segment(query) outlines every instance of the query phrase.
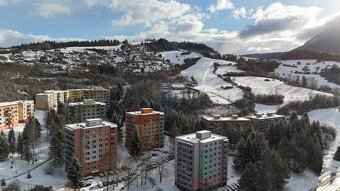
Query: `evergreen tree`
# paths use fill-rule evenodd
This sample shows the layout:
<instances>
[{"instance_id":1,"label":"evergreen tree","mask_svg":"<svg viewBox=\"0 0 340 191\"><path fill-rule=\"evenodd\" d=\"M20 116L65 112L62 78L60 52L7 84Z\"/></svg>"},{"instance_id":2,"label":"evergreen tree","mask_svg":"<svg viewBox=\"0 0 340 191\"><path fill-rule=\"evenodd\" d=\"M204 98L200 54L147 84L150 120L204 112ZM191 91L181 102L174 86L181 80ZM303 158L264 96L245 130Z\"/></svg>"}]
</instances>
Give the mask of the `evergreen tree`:
<instances>
[{"instance_id":1,"label":"evergreen tree","mask_svg":"<svg viewBox=\"0 0 340 191\"><path fill-rule=\"evenodd\" d=\"M4 132L2 130L0 135L5 138L6 138L6 136Z\"/></svg>"},{"instance_id":2,"label":"evergreen tree","mask_svg":"<svg viewBox=\"0 0 340 191\"><path fill-rule=\"evenodd\" d=\"M340 147L338 146L336 151L334 155L334 158L333 159L337 161L340 161Z\"/></svg>"},{"instance_id":3,"label":"evergreen tree","mask_svg":"<svg viewBox=\"0 0 340 191\"><path fill-rule=\"evenodd\" d=\"M67 171L67 177L71 187L75 189L81 188L82 184L81 182L82 178L82 171L81 167L77 158L73 158L72 164L66 169Z\"/></svg>"},{"instance_id":4,"label":"evergreen tree","mask_svg":"<svg viewBox=\"0 0 340 191\"><path fill-rule=\"evenodd\" d=\"M233 161L234 164L233 167L236 171L240 171L246 167L245 156L246 158L245 153L246 155L245 150L246 144L243 138L241 138L238 144L236 149L237 151L237 153Z\"/></svg>"},{"instance_id":5,"label":"evergreen tree","mask_svg":"<svg viewBox=\"0 0 340 191\"><path fill-rule=\"evenodd\" d=\"M10 153L14 154L16 151L16 142L14 130L15 129L11 128L8 134L8 139L7 137L9 148Z\"/></svg>"},{"instance_id":6,"label":"evergreen tree","mask_svg":"<svg viewBox=\"0 0 340 191\"><path fill-rule=\"evenodd\" d=\"M140 141L136 132L134 134L133 132L132 138L128 146L128 151L131 156L137 156L141 154L141 145Z\"/></svg>"},{"instance_id":7,"label":"evergreen tree","mask_svg":"<svg viewBox=\"0 0 340 191\"><path fill-rule=\"evenodd\" d=\"M17 143L17 148L16 146L17 152L18 153L21 155L21 160L23 157L22 158L23 150L23 146L24 148L23 141L21 134L19 132Z\"/></svg>"},{"instance_id":8,"label":"evergreen tree","mask_svg":"<svg viewBox=\"0 0 340 191\"><path fill-rule=\"evenodd\" d=\"M6 139L4 135L3 137L1 134L0 139L0 161L7 159L10 151L9 152L9 147Z\"/></svg>"},{"instance_id":9,"label":"evergreen tree","mask_svg":"<svg viewBox=\"0 0 340 191\"><path fill-rule=\"evenodd\" d=\"M2 177L1 183L1 187L5 187L6 185L5 179L3 178Z\"/></svg>"},{"instance_id":10,"label":"evergreen tree","mask_svg":"<svg viewBox=\"0 0 340 191\"><path fill-rule=\"evenodd\" d=\"M240 179L239 180L239 190L242 191L259 191L256 179L257 175L257 167L255 164L251 163L249 163L246 167L244 172L242 174Z\"/></svg>"},{"instance_id":11,"label":"evergreen tree","mask_svg":"<svg viewBox=\"0 0 340 191\"><path fill-rule=\"evenodd\" d=\"M321 171L322 171L323 159L323 155L322 150L320 144L316 143L317 144L314 144L313 150L314 150L311 158L310 165L311 170L313 170L316 174L320 175ZM315 137L315 141L318 141L317 138L318 137Z\"/></svg>"},{"instance_id":12,"label":"evergreen tree","mask_svg":"<svg viewBox=\"0 0 340 191\"><path fill-rule=\"evenodd\" d=\"M62 160L62 156L64 147L64 134L62 132L58 132L52 136L52 138L50 142L49 151L50 157L51 155L54 159L54 167L56 164L56 160L58 159L59 164L60 164Z\"/></svg>"}]
</instances>

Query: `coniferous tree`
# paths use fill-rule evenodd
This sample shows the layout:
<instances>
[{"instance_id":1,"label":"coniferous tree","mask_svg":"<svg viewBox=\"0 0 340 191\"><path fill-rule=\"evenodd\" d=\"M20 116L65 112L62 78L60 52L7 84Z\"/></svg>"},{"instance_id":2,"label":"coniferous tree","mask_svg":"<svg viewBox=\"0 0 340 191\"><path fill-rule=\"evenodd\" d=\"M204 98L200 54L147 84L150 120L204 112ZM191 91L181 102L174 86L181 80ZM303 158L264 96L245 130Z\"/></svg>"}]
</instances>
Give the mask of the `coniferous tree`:
<instances>
[{"instance_id":1,"label":"coniferous tree","mask_svg":"<svg viewBox=\"0 0 340 191\"><path fill-rule=\"evenodd\" d=\"M75 189L75 190L81 188L82 184L81 185L82 175L82 171L81 167L77 158L73 158L72 164L66 169L67 173L67 177L71 187Z\"/></svg>"},{"instance_id":2,"label":"coniferous tree","mask_svg":"<svg viewBox=\"0 0 340 191\"><path fill-rule=\"evenodd\" d=\"M257 173L257 167L255 164L251 163L249 163L246 167L239 180L239 190L242 191L258 191L258 187L256 179Z\"/></svg>"},{"instance_id":3,"label":"coniferous tree","mask_svg":"<svg viewBox=\"0 0 340 191\"><path fill-rule=\"evenodd\" d=\"M10 153L14 154L16 151L16 142L14 130L15 129L11 128L8 134L8 139L7 137L9 148Z\"/></svg>"},{"instance_id":4,"label":"coniferous tree","mask_svg":"<svg viewBox=\"0 0 340 191\"><path fill-rule=\"evenodd\" d=\"M338 146L333 158L334 160L339 161L340 161L340 146Z\"/></svg>"},{"instance_id":5,"label":"coniferous tree","mask_svg":"<svg viewBox=\"0 0 340 191\"><path fill-rule=\"evenodd\" d=\"M17 143L17 148L16 146L17 153L21 155L21 160L23 157L22 158L23 155L23 149L24 145L23 144L23 140L21 134L22 133L19 133Z\"/></svg>"},{"instance_id":6,"label":"coniferous tree","mask_svg":"<svg viewBox=\"0 0 340 191\"><path fill-rule=\"evenodd\" d=\"M311 170L312 170L317 174L319 175L320 174L322 170L323 160L323 155L322 150L320 144L316 143L318 144L314 144L313 151L313 153L311 157L310 166ZM317 138L318 137L315 137L315 141L318 141Z\"/></svg>"},{"instance_id":7,"label":"coniferous tree","mask_svg":"<svg viewBox=\"0 0 340 191\"><path fill-rule=\"evenodd\" d=\"M0 135L4 137L5 139L6 137L6 136L4 132L2 130Z\"/></svg>"},{"instance_id":8,"label":"coniferous tree","mask_svg":"<svg viewBox=\"0 0 340 191\"><path fill-rule=\"evenodd\" d=\"M1 135L0 136L0 161L7 159L10 151L9 152L9 147L6 139L5 136Z\"/></svg>"},{"instance_id":9,"label":"coniferous tree","mask_svg":"<svg viewBox=\"0 0 340 191\"><path fill-rule=\"evenodd\" d=\"M6 183L4 178L2 178L1 182L1 186L4 187L6 186Z\"/></svg>"},{"instance_id":10,"label":"coniferous tree","mask_svg":"<svg viewBox=\"0 0 340 191\"><path fill-rule=\"evenodd\" d=\"M241 138L237 146L237 153L233 161L234 165L233 167L236 171L240 171L246 167L245 157L247 156L245 156L246 152L245 154L246 148L245 149L246 145L246 144L243 138Z\"/></svg>"},{"instance_id":11,"label":"coniferous tree","mask_svg":"<svg viewBox=\"0 0 340 191\"><path fill-rule=\"evenodd\" d=\"M131 156L139 156L137 155L141 154L141 145L140 141L136 132L134 134L133 132L132 138L128 146L128 151Z\"/></svg>"}]
</instances>

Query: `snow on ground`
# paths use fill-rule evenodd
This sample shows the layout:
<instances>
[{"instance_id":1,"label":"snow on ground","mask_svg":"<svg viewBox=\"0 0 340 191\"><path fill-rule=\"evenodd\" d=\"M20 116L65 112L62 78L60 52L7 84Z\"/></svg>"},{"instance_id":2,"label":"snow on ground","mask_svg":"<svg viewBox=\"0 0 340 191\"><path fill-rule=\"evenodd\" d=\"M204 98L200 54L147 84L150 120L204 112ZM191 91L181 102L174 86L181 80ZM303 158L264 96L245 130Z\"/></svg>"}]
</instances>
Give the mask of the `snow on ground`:
<instances>
[{"instance_id":1,"label":"snow on ground","mask_svg":"<svg viewBox=\"0 0 340 191\"><path fill-rule=\"evenodd\" d=\"M287 191L308 191L312 190L317 186L318 182L318 177L315 173L308 169L306 169L303 173L299 174L298 174L291 172L290 175L290 179L289 179L285 189Z\"/></svg>"},{"instance_id":2,"label":"snow on ground","mask_svg":"<svg viewBox=\"0 0 340 191\"><path fill-rule=\"evenodd\" d=\"M287 60L285 61L280 61L281 65L273 72L275 73L282 77L290 77L294 76L295 77L300 76L300 79L304 76L308 78L313 78L317 81L319 86L328 86L332 88L340 88L337 84L330 82L329 82L324 78L319 75L320 71L325 68L330 68L334 65L336 65L340 68L340 64L339 62L327 61L318 62L315 60ZM294 72L300 72L304 73L303 68L307 66L311 74L297 74ZM296 63L300 62L300 64Z\"/></svg>"},{"instance_id":3,"label":"snow on ground","mask_svg":"<svg viewBox=\"0 0 340 191\"><path fill-rule=\"evenodd\" d=\"M232 86L220 78L215 74L213 74L214 66L213 62L219 62L219 64L228 63L227 61L217 60L202 57L196 64L181 72L183 76L189 77L193 76L198 82L198 86L194 87L197 90L207 93L210 98L214 103L219 104L229 104L235 102L235 101L243 98L243 94L242 90L236 87L226 90L220 87L223 86Z\"/></svg>"},{"instance_id":4,"label":"snow on ground","mask_svg":"<svg viewBox=\"0 0 340 191\"><path fill-rule=\"evenodd\" d=\"M167 60L169 59L171 63L176 64L180 64L180 65L184 64L184 60L188 58L194 58L201 57L203 56L197 53L193 52L192 52L189 54L181 55L181 53L186 52L188 51L165 51L167 52L162 52L160 53L165 60Z\"/></svg>"},{"instance_id":5,"label":"snow on ground","mask_svg":"<svg viewBox=\"0 0 340 191\"><path fill-rule=\"evenodd\" d=\"M295 101L299 101L308 100L310 97L310 95L322 94L331 96L332 94L325 93L318 91L308 89L299 87L295 87L290 85L288 85L281 81L262 77L247 76L245 77L232 77L231 79L236 83L239 85L247 87L247 86L252 88L252 92L255 94L264 94L277 93L285 96L283 105L289 103L287 102Z\"/></svg>"},{"instance_id":6,"label":"snow on ground","mask_svg":"<svg viewBox=\"0 0 340 191\"><path fill-rule=\"evenodd\" d=\"M259 113L276 113L276 112L280 106L281 105L268 105L260 104L256 103L255 106L255 111L257 111Z\"/></svg>"},{"instance_id":7,"label":"snow on ground","mask_svg":"<svg viewBox=\"0 0 340 191\"><path fill-rule=\"evenodd\" d=\"M48 151L49 149L49 141L46 129L44 128L45 124L45 116L44 111L36 110L35 116L38 120L42 126L43 130L39 139L35 147L35 154L37 161L33 164L27 164L27 161L20 159L20 155L16 154L14 155L10 155L9 159L0 163L0 178L5 178L9 182L13 180L13 177L20 182L23 188L31 188L38 184L48 186L52 186L58 189L64 187L66 180L66 175L64 170L59 170L53 175L48 175L44 172L48 164L43 162L48 161L49 157ZM20 124L19 127L14 128L16 136L23 131L24 124ZM31 171L32 179L27 179L27 171ZM9 130L4 130L7 135ZM9 168L12 166L14 168Z\"/></svg>"},{"instance_id":8,"label":"snow on ground","mask_svg":"<svg viewBox=\"0 0 340 191\"><path fill-rule=\"evenodd\" d=\"M64 53L81 52L93 52L91 51L86 50L88 49L92 49L109 50L113 50L117 51L121 49L122 44L115 46L101 46L85 47L70 47L59 49L62 50L60 51Z\"/></svg>"},{"instance_id":9,"label":"snow on ground","mask_svg":"<svg viewBox=\"0 0 340 191\"><path fill-rule=\"evenodd\" d=\"M238 68L234 65L238 64L234 62L224 61L223 62L222 60L218 62L219 64L218 68L215 73L218 75L221 75L232 72L233 73L243 73L244 71L237 69Z\"/></svg>"}]
</instances>

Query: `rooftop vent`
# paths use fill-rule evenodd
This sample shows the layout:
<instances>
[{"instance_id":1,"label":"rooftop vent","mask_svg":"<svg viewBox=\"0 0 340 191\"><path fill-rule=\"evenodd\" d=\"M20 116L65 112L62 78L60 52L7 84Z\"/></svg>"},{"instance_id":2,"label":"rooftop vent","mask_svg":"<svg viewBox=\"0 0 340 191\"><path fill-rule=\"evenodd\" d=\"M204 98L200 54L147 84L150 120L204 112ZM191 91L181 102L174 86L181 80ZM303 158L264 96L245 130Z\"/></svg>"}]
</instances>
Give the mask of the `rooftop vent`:
<instances>
[{"instance_id":1,"label":"rooftop vent","mask_svg":"<svg viewBox=\"0 0 340 191\"><path fill-rule=\"evenodd\" d=\"M213 119L217 120L220 119L220 115L215 115L214 114Z\"/></svg>"},{"instance_id":2,"label":"rooftop vent","mask_svg":"<svg viewBox=\"0 0 340 191\"><path fill-rule=\"evenodd\" d=\"M153 112L153 109L151 108L141 108L141 112L142 114L151 113Z\"/></svg>"},{"instance_id":3,"label":"rooftop vent","mask_svg":"<svg viewBox=\"0 0 340 191\"><path fill-rule=\"evenodd\" d=\"M238 119L238 115L233 115L232 114L231 119Z\"/></svg>"}]
</instances>

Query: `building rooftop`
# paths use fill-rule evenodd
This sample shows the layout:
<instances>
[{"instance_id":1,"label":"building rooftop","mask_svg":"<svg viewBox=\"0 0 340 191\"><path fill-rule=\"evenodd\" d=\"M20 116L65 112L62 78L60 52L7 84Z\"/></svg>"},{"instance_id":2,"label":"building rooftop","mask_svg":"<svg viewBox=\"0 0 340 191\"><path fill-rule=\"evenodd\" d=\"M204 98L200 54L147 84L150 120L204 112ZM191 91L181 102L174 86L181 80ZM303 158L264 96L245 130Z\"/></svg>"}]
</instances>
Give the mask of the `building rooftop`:
<instances>
[{"instance_id":1,"label":"building rooftop","mask_svg":"<svg viewBox=\"0 0 340 191\"><path fill-rule=\"evenodd\" d=\"M284 115L280 115L272 113L268 113L266 114L254 114L247 116L247 118L254 119L267 119L280 118L285 117Z\"/></svg>"},{"instance_id":2,"label":"building rooftop","mask_svg":"<svg viewBox=\"0 0 340 191\"><path fill-rule=\"evenodd\" d=\"M151 108L141 108L141 109L140 111L126 112L127 114L136 115L143 115L158 114L164 114L163 112L155 111Z\"/></svg>"},{"instance_id":3,"label":"building rooftop","mask_svg":"<svg viewBox=\"0 0 340 191\"><path fill-rule=\"evenodd\" d=\"M17 105L19 103L16 101L12 101L14 102L2 102L0 103L0 107L9 106L13 105Z\"/></svg>"},{"instance_id":4,"label":"building rooftop","mask_svg":"<svg viewBox=\"0 0 340 191\"><path fill-rule=\"evenodd\" d=\"M211 131L204 130L202 131L198 131L195 133L179 136L178 136L175 138L186 142L196 143L201 142L201 143L205 143L218 140L224 140L229 138L223 136L211 133ZM202 136L201 138L197 136Z\"/></svg>"},{"instance_id":5,"label":"building rooftop","mask_svg":"<svg viewBox=\"0 0 340 191\"><path fill-rule=\"evenodd\" d=\"M208 121L249 121L251 120L245 117L239 117L236 115L235 115L228 117L222 117L218 115L213 115L215 116L203 116L204 119Z\"/></svg>"},{"instance_id":6,"label":"building rooftop","mask_svg":"<svg viewBox=\"0 0 340 191\"><path fill-rule=\"evenodd\" d=\"M81 129L85 129L98 128L106 126L110 126L112 128L117 128L117 125L113 123L105 121L99 118L95 118L97 119L89 119L85 121L87 122L82 123L66 124L65 127L66 128L72 131L74 130Z\"/></svg>"},{"instance_id":7,"label":"building rooftop","mask_svg":"<svg viewBox=\"0 0 340 191\"><path fill-rule=\"evenodd\" d=\"M79 102L71 103L67 104L70 106L83 105L106 105L106 104L101 102L97 102L91 99L84 99L83 102Z\"/></svg>"}]
</instances>

